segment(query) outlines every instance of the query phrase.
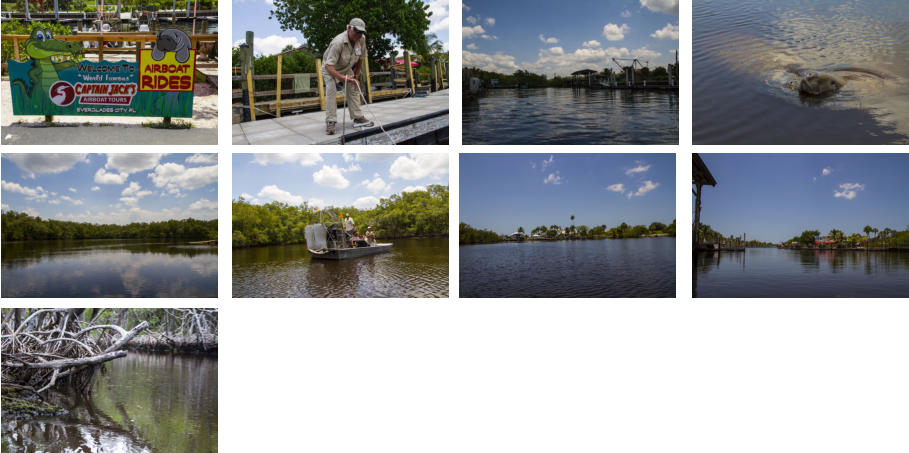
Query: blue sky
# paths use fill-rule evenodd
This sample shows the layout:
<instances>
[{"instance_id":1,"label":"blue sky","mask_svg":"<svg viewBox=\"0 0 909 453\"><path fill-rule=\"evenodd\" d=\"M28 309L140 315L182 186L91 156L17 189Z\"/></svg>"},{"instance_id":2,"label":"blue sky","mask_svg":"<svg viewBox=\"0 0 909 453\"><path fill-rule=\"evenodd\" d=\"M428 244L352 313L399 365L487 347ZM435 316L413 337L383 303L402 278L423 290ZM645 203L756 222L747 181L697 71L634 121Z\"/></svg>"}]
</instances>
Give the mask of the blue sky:
<instances>
[{"instance_id":1,"label":"blue sky","mask_svg":"<svg viewBox=\"0 0 909 453\"><path fill-rule=\"evenodd\" d=\"M777 242L790 239L805 230L817 230L824 234L835 228L848 234L861 233L865 225L879 228L906 229L909 219L909 155L903 154L716 154L700 153L701 157L719 184L715 187L705 186L702 193L701 221L725 235L747 233L749 239Z\"/></svg>"},{"instance_id":2,"label":"blue sky","mask_svg":"<svg viewBox=\"0 0 909 453\"><path fill-rule=\"evenodd\" d=\"M460 178L460 221L477 228L486 229L502 234L513 233L522 225L527 232L540 225L571 225L570 215L575 215L575 225L595 226L605 224L609 229L623 223L648 225L655 221L670 224L675 217L675 156L671 154L484 154L461 154L459 170Z\"/></svg>"},{"instance_id":3,"label":"blue sky","mask_svg":"<svg viewBox=\"0 0 909 453\"><path fill-rule=\"evenodd\" d=\"M594 69L599 71L608 66L615 67L611 62L611 57L622 58L638 57L643 62L649 60L651 68L675 61L675 51L678 47L678 0L575 0L566 3L537 0L507 0L503 1L467 1L462 12L463 63L465 67L472 67L509 74L521 69L549 75L566 75L581 69Z\"/></svg>"},{"instance_id":4,"label":"blue sky","mask_svg":"<svg viewBox=\"0 0 909 453\"><path fill-rule=\"evenodd\" d=\"M330 153L316 154L288 153L284 154L263 153L259 154L233 154L232 200L241 197L254 204L261 204L278 201L296 205L306 202L315 207L333 206L337 207L352 206L362 209L372 208L383 198L406 191L423 189L428 184L448 185L448 155L443 153L399 154L377 154L373 153L355 154Z\"/></svg>"},{"instance_id":5,"label":"blue sky","mask_svg":"<svg viewBox=\"0 0 909 453\"><path fill-rule=\"evenodd\" d=\"M204 220L217 219L217 154L141 154L137 153L91 154L66 153L62 154L5 154L2 161L2 211L13 210L44 218L84 222L121 224L191 218Z\"/></svg>"},{"instance_id":6,"label":"blue sky","mask_svg":"<svg viewBox=\"0 0 909 453\"><path fill-rule=\"evenodd\" d=\"M232 42L234 46L245 41L246 31L253 31L255 35L254 47L256 54L270 55L278 52L288 45L299 46L307 41L299 30L282 31L279 22L274 19L269 20L269 12L273 7L272 0L232 0ZM448 50L449 34L449 0L424 0L430 7L432 13L429 32L434 32L445 45Z\"/></svg>"}]
</instances>

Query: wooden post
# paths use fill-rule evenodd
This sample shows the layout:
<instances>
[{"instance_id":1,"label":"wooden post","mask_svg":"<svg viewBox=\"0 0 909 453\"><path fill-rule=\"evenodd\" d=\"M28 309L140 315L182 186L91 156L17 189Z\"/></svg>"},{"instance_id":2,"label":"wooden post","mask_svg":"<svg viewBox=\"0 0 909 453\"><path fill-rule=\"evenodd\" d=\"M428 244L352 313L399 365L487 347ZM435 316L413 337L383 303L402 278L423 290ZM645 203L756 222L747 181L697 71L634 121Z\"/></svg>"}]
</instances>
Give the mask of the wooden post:
<instances>
[{"instance_id":1,"label":"wooden post","mask_svg":"<svg viewBox=\"0 0 909 453\"><path fill-rule=\"evenodd\" d=\"M412 93L415 93L415 88L416 84L414 78L413 71L411 65L411 61L409 53L405 51L404 55L405 57L405 62L407 74L407 79L411 89Z\"/></svg>"},{"instance_id":2,"label":"wooden post","mask_svg":"<svg viewBox=\"0 0 909 453\"><path fill-rule=\"evenodd\" d=\"M98 42L99 46L98 51L98 60L99 62L103 61L103 48L104 50L103 32L101 36L101 37L98 38Z\"/></svg>"},{"instance_id":3,"label":"wooden post","mask_svg":"<svg viewBox=\"0 0 909 453\"><path fill-rule=\"evenodd\" d=\"M694 224L695 226L693 236L695 248L699 245L699 229L700 221L701 199L701 193L702 185L697 183L696 201L695 212Z\"/></svg>"},{"instance_id":4,"label":"wooden post","mask_svg":"<svg viewBox=\"0 0 909 453\"><path fill-rule=\"evenodd\" d=\"M276 97L276 107L277 117L281 118L281 101L282 79L282 60L283 54L279 54L277 58L277 83L276 88L277 92Z\"/></svg>"},{"instance_id":5,"label":"wooden post","mask_svg":"<svg viewBox=\"0 0 909 453\"><path fill-rule=\"evenodd\" d=\"M144 40L137 42L136 55L137 61L139 61L140 53L141 49L144 48L145 42Z\"/></svg>"},{"instance_id":6,"label":"wooden post","mask_svg":"<svg viewBox=\"0 0 909 453\"><path fill-rule=\"evenodd\" d=\"M436 72L436 63L433 58L430 62L431 69L430 76L430 91L433 92L437 91L437 84L438 80Z\"/></svg>"},{"instance_id":7,"label":"wooden post","mask_svg":"<svg viewBox=\"0 0 909 453\"><path fill-rule=\"evenodd\" d=\"M397 89L395 65L396 65L396 52L390 53L390 61L391 87L393 89Z\"/></svg>"},{"instance_id":8,"label":"wooden post","mask_svg":"<svg viewBox=\"0 0 909 453\"><path fill-rule=\"evenodd\" d=\"M14 49L14 57L15 61L21 61L20 57L20 53L18 37L13 39Z\"/></svg>"},{"instance_id":9,"label":"wooden post","mask_svg":"<svg viewBox=\"0 0 909 453\"><path fill-rule=\"evenodd\" d=\"M326 108L325 91L323 80L323 74L321 69L322 65L322 59L316 59L316 66L318 86L318 91L320 103L320 108L323 112Z\"/></svg>"},{"instance_id":10,"label":"wooden post","mask_svg":"<svg viewBox=\"0 0 909 453\"><path fill-rule=\"evenodd\" d=\"M372 104L372 94L370 76L368 57L364 55L363 59L364 63L366 91L366 95L367 103Z\"/></svg>"},{"instance_id":11,"label":"wooden post","mask_svg":"<svg viewBox=\"0 0 909 453\"><path fill-rule=\"evenodd\" d=\"M254 104L254 84L252 74L252 70L248 70L246 75L247 79L247 83L249 88L249 106L251 122L256 120L256 114Z\"/></svg>"},{"instance_id":12,"label":"wooden post","mask_svg":"<svg viewBox=\"0 0 909 453\"><path fill-rule=\"evenodd\" d=\"M249 71L249 47L244 43L239 46L240 60L241 68L240 66L241 84L241 96L243 108L243 116L242 121L245 122L251 121L249 105L249 87L246 76Z\"/></svg>"}]
</instances>

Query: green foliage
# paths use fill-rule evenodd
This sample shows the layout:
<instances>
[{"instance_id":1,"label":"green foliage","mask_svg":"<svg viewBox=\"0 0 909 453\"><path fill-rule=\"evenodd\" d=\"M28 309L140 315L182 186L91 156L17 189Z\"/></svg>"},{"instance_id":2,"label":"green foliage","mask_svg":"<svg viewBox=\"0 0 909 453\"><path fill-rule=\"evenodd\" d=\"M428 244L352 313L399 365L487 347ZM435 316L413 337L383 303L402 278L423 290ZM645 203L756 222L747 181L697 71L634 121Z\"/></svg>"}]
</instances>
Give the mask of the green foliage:
<instances>
[{"instance_id":1,"label":"green foliage","mask_svg":"<svg viewBox=\"0 0 909 453\"><path fill-rule=\"evenodd\" d=\"M0 25L0 31L4 35L30 35L34 28L39 27L46 29L50 29L53 35L72 35L71 27L51 22L39 22L23 23L16 20L11 20ZM15 54L12 41L3 40L0 49L0 57L4 63L14 58ZM29 59L25 52L25 40L19 41L20 53L20 58L24 61Z\"/></svg>"},{"instance_id":2,"label":"green foliage","mask_svg":"<svg viewBox=\"0 0 909 453\"><path fill-rule=\"evenodd\" d=\"M448 186L430 185L424 190L395 194L388 198L382 198L375 208L363 210L352 207L329 207L322 209L321 215L305 202L297 207L285 203L274 202L263 205L253 205L242 199L233 201L232 214L232 246L237 247L305 243L305 225L320 223L330 223L336 220L333 215L350 214L359 230L363 232L367 226L372 226L377 238L393 238L448 235Z\"/></svg>"},{"instance_id":3,"label":"green foliage","mask_svg":"<svg viewBox=\"0 0 909 453\"><path fill-rule=\"evenodd\" d=\"M426 35L430 22L429 6L419 0L384 0L380 2L368 0L348 0L341 2L330 0L275 0L269 18L274 18L280 23L282 30L298 30L305 36L311 48L322 53L334 37L345 30L350 20L356 17L364 20L367 31L367 47L370 61L373 62L390 54L395 47L395 40L404 48L412 50L422 55L429 55L431 46Z\"/></svg>"},{"instance_id":4,"label":"green foliage","mask_svg":"<svg viewBox=\"0 0 909 453\"><path fill-rule=\"evenodd\" d=\"M127 225L99 224L52 220L46 220L23 213L10 211L2 213L2 239L6 241L62 239L136 239L140 238L197 239L205 240L217 238L217 220L204 221L193 219L174 220L146 223L131 223Z\"/></svg>"},{"instance_id":5,"label":"green foliage","mask_svg":"<svg viewBox=\"0 0 909 453\"><path fill-rule=\"evenodd\" d=\"M465 244L486 243L499 242L501 239L497 233L487 230L476 229L465 223L461 222L459 225L459 244Z\"/></svg>"}]
</instances>

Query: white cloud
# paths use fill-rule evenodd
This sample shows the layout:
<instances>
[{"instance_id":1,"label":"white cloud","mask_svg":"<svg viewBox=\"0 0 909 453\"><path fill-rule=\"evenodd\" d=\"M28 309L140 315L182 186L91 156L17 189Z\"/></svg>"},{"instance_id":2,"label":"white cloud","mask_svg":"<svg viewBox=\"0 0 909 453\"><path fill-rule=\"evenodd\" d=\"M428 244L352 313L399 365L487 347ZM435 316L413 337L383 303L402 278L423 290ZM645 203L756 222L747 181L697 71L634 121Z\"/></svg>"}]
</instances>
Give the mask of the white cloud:
<instances>
[{"instance_id":1,"label":"white cloud","mask_svg":"<svg viewBox=\"0 0 909 453\"><path fill-rule=\"evenodd\" d=\"M477 24L479 18L475 16L467 16L465 20L469 23L472 24Z\"/></svg>"},{"instance_id":2,"label":"white cloud","mask_svg":"<svg viewBox=\"0 0 909 453\"><path fill-rule=\"evenodd\" d=\"M18 153L14 154L4 154L3 156L16 164L19 168L27 173L29 177L34 178L36 174L57 174L68 170L74 167L78 162L85 161L85 154L65 153L54 154L44 153L35 153L21 154Z\"/></svg>"},{"instance_id":3,"label":"white cloud","mask_svg":"<svg viewBox=\"0 0 909 453\"><path fill-rule=\"evenodd\" d=\"M426 190L426 186L406 186L402 191L402 193L420 191L424 191Z\"/></svg>"},{"instance_id":4,"label":"white cloud","mask_svg":"<svg viewBox=\"0 0 909 453\"><path fill-rule=\"evenodd\" d=\"M627 9L621 13L621 17L626 18L627 18L631 17L632 13Z\"/></svg>"},{"instance_id":5,"label":"white cloud","mask_svg":"<svg viewBox=\"0 0 909 453\"><path fill-rule=\"evenodd\" d=\"M257 56L266 55L272 55L280 52L287 46L299 47L303 44L294 36L282 36L273 34L262 38L258 37L254 37L254 43L253 45L254 51Z\"/></svg>"},{"instance_id":6,"label":"white cloud","mask_svg":"<svg viewBox=\"0 0 909 453\"><path fill-rule=\"evenodd\" d=\"M613 184L606 187L606 190L619 193L624 193L626 189L623 183L618 183L617 184Z\"/></svg>"},{"instance_id":7,"label":"white cloud","mask_svg":"<svg viewBox=\"0 0 909 453\"><path fill-rule=\"evenodd\" d=\"M586 47L600 47L601 45L601 43L599 41L595 40L591 40L583 43L583 46Z\"/></svg>"},{"instance_id":8,"label":"white cloud","mask_svg":"<svg viewBox=\"0 0 909 453\"><path fill-rule=\"evenodd\" d=\"M339 189L343 189L349 186L350 183L342 174L344 170L334 165L331 166L323 165L322 169L314 173L313 174L313 181L318 184L324 186Z\"/></svg>"},{"instance_id":9,"label":"white cloud","mask_svg":"<svg viewBox=\"0 0 909 453\"><path fill-rule=\"evenodd\" d=\"M634 194L634 196L644 196L644 195L660 186L660 183L655 183L647 179L637 190Z\"/></svg>"},{"instance_id":10,"label":"white cloud","mask_svg":"<svg viewBox=\"0 0 909 453\"><path fill-rule=\"evenodd\" d=\"M475 50L478 48L476 44L474 43L470 43L465 46L466 49Z\"/></svg>"},{"instance_id":11,"label":"white cloud","mask_svg":"<svg viewBox=\"0 0 909 453\"><path fill-rule=\"evenodd\" d=\"M467 26L462 27L462 39L470 39L476 37L481 37L486 32L480 24L472 27Z\"/></svg>"},{"instance_id":12,"label":"white cloud","mask_svg":"<svg viewBox=\"0 0 909 453\"><path fill-rule=\"evenodd\" d=\"M616 41L624 39L624 34L630 31L630 27L626 24L622 24L621 26L612 23L606 24L603 29L603 35L607 40L612 41Z\"/></svg>"},{"instance_id":13,"label":"white cloud","mask_svg":"<svg viewBox=\"0 0 909 453\"><path fill-rule=\"evenodd\" d=\"M303 203L303 197L293 195L286 191L281 189L275 185L269 185L263 187L257 195L260 197L293 205L299 205Z\"/></svg>"},{"instance_id":14,"label":"white cloud","mask_svg":"<svg viewBox=\"0 0 909 453\"><path fill-rule=\"evenodd\" d=\"M864 190L865 186L859 183L844 183L839 185L841 191L834 191L834 198L844 198L848 200L854 199L857 195L857 192Z\"/></svg>"},{"instance_id":15,"label":"white cloud","mask_svg":"<svg viewBox=\"0 0 909 453\"><path fill-rule=\"evenodd\" d=\"M288 163L298 163L302 166L312 166L323 161L323 159L320 154L288 153L262 153L258 154L255 154L253 162L263 166L270 165L280 165Z\"/></svg>"},{"instance_id":16,"label":"white cloud","mask_svg":"<svg viewBox=\"0 0 909 453\"><path fill-rule=\"evenodd\" d=\"M100 187L98 186L93 186L91 189L91 191L100 191Z\"/></svg>"},{"instance_id":17,"label":"white cloud","mask_svg":"<svg viewBox=\"0 0 909 453\"><path fill-rule=\"evenodd\" d=\"M678 15L679 4L679 0L640 0L641 6L645 7L653 12L660 12L674 15Z\"/></svg>"},{"instance_id":18,"label":"white cloud","mask_svg":"<svg viewBox=\"0 0 909 453\"><path fill-rule=\"evenodd\" d=\"M81 200L77 200L65 195L58 197L63 200L71 203L75 205L82 205L85 203Z\"/></svg>"},{"instance_id":19,"label":"white cloud","mask_svg":"<svg viewBox=\"0 0 909 453\"><path fill-rule=\"evenodd\" d=\"M87 222L104 224L109 223L122 225L134 222L150 222L185 219L190 217L201 220L207 220L217 218L217 210L202 210L194 211L178 208L167 208L155 211L145 210L135 206L129 206L107 212L89 210L84 212L66 214L58 213L53 217L60 220L68 220L80 222Z\"/></svg>"},{"instance_id":20,"label":"white cloud","mask_svg":"<svg viewBox=\"0 0 909 453\"><path fill-rule=\"evenodd\" d=\"M471 67L493 72L498 72L507 74L511 74L520 69L515 60L515 57L506 54L498 53L490 55L490 54L471 52L467 50L462 50L462 62L465 67Z\"/></svg>"},{"instance_id":21,"label":"white cloud","mask_svg":"<svg viewBox=\"0 0 909 453\"><path fill-rule=\"evenodd\" d=\"M365 186L371 193L376 194L381 192L387 188L388 186L378 173L374 173L374 180L365 179L367 180L362 181L361 185Z\"/></svg>"},{"instance_id":22,"label":"white cloud","mask_svg":"<svg viewBox=\"0 0 909 453\"><path fill-rule=\"evenodd\" d=\"M826 176L832 173L833 171L834 170L830 167L825 167L822 171L822 175L825 176Z\"/></svg>"},{"instance_id":23,"label":"white cloud","mask_svg":"<svg viewBox=\"0 0 909 453\"><path fill-rule=\"evenodd\" d=\"M179 195L180 190L193 190L217 182L218 174L218 166L214 165L208 166L187 168L182 165L174 163L167 163L156 166L154 172L147 175L157 187L165 187L168 193Z\"/></svg>"},{"instance_id":24,"label":"white cloud","mask_svg":"<svg viewBox=\"0 0 909 453\"><path fill-rule=\"evenodd\" d=\"M427 10L431 13L430 20L430 24L428 32L433 33L437 33L443 30L449 30L449 0L430 0L428 3L429 9Z\"/></svg>"},{"instance_id":25,"label":"white cloud","mask_svg":"<svg viewBox=\"0 0 909 453\"><path fill-rule=\"evenodd\" d=\"M48 196L47 191L40 186L33 188L22 186L17 183L0 180L0 185L2 185L2 190L21 194L26 196L28 200L45 200Z\"/></svg>"},{"instance_id":26,"label":"white cloud","mask_svg":"<svg viewBox=\"0 0 909 453\"><path fill-rule=\"evenodd\" d=\"M495 18L489 17L485 19L486 24L490 26L491 26L495 25L496 21Z\"/></svg>"},{"instance_id":27,"label":"white cloud","mask_svg":"<svg viewBox=\"0 0 909 453\"><path fill-rule=\"evenodd\" d=\"M9 205L4 203L5 204L0 204L0 210L5 211L3 212L10 210L10 209Z\"/></svg>"},{"instance_id":28,"label":"white cloud","mask_svg":"<svg viewBox=\"0 0 909 453\"><path fill-rule=\"evenodd\" d=\"M539 34L539 40L544 43L553 44L558 43L560 39L553 37L546 38L543 34Z\"/></svg>"},{"instance_id":29,"label":"white cloud","mask_svg":"<svg viewBox=\"0 0 909 453\"><path fill-rule=\"evenodd\" d=\"M351 153L342 153L342 157L345 162L350 162L356 159L356 155Z\"/></svg>"},{"instance_id":30,"label":"white cloud","mask_svg":"<svg viewBox=\"0 0 909 453\"><path fill-rule=\"evenodd\" d=\"M216 153L207 153L203 154L195 154L189 157L185 161L186 163L203 164L208 164L217 163L218 158Z\"/></svg>"},{"instance_id":31,"label":"white cloud","mask_svg":"<svg viewBox=\"0 0 909 453\"><path fill-rule=\"evenodd\" d=\"M104 168L115 170L119 172L128 174L150 169L156 166L164 154L158 153L120 153L114 154L107 154L107 162Z\"/></svg>"},{"instance_id":32,"label":"white cloud","mask_svg":"<svg viewBox=\"0 0 909 453\"><path fill-rule=\"evenodd\" d=\"M362 197L354 201L353 206L358 209L369 209L374 207L378 204L380 200L374 196L368 196Z\"/></svg>"},{"instance_id":33,"label":"white cloud","mask_svg":"<svg viewBox=\"0 0 909 453\"><path fill-rule=\"evenodd\" d=\"M668 23L665 27L661 29L656 31L652 34L650 36L657 39L664 39L679 40L679 26Z\"/></svg>"},{"instance_id":34,"label":"white cloud","mask_svg":"<svg viewBox=\"0 0 909 453\"><path fill-rule=\"evenodd\" d=\"M321 199L317 198L311 198L308 200L308 204L310 207L323 208L327 205L325 201Z\"/></svg>"},{"instance_id":35,"label":"white cloud","mask_svg":"<svg viewBox=\"0 0 909 453\"><path fill-rule=\"evenodd\" d=\"M76 193L77 191L77 189L70 187L69 186L68 190L73 193Z\"/></svg>"},{"instance_id":36,"label":"white cloud","mask_svg":"<svg viewBox=\"0 0 909 453\"><path fill-rule=\"evenodd\" d=\"M119 199L121 203L122 203L128 206L136 206L139 200L138 197L120 197Z\"/></svg>"},{"instance_id":37,"label":"white cloud","mask_svg":"<svg viewBox=\"0 0 909 453\"><path fill-rule=\"evenodd\" d=\"M189 205L189 209L194 210L217 210L217 202L208 200L209 199L201 198L195 202Z\"/></svg>"},{"instance_id":38,"label":"white cloud","mask_svg":"<svg viewBox=\"0 0 909 453\"><path fill-rule=\"evenodd\" d=\"M553 163L554 159L554 155L551 155L549 159L547 160L543 159L545 160L542 161L541 170L544 170Z\"/></svg>"},{"instance_id":39,"label":"white cloud","mask_svg":"<svg viewBox=\"0 0 909 453\"><path fill-rule=\"evenodd\" d=\"M448 154L430 153L432 154L412 154L408 156L400 156L393 162L389 170L389 173L392 179L416 180L430 176L437 177L448 173Z\"/></svg>"},{"instance_id":40,"label":"white cloud","mask_svg":"<svg viewBox=\"0 0 909 453\"><path fill-rule=\"evenodd\" d=\"M129 175L128 173L109 173L103 168L99 168L94 176L94 182L98 184L121 184L125 183Z\"/></svg>"},{"instance_id":41,"label":"white cloud","mask_svg":"<svg viewBox=\"0 0 909 453\"><path fill-rule=\"evenodd\" d=\"M631 175L648 171L651 166L652 165L644 165L641 163L637 163L639 164L635 167L626 170L625 174L627 175Z\"/></svg>"},{"instance_id":42,"label":"white cloud","mask_svg":"<svg viewBox=\"0 0 909 453\"><path fill-rule=\"evenodd\" d=\"M559 171L554 172L556 173L551 173L543 180L544 184L551 184L558 185L562 183L562 179L560 175L559 176Z\"/></svg>"},{"instance_id":43,"label":"white cloud","mask_svg":"<svg viewBox=\"0 0 909 453\"><path fill-rule=\"evenodd\" d=\"M648 49L646 45L644 47L637 49L632 50L632 54L636 56L637 58L647 60L654 60L663 55L659 52Z\"/></svg>"},{"instance_id":44,"label":"white cloud","mask_svg":"<svg viewBox=\"0 0 909 453\"><path fill-rule=\"evenodd\" d=\"M564 51L562 47L556 46L557 47L553 47L548 50L550 54L557 55L564 55Z\"/></svg>"},{"instance_id":45,"label":"white cloud","mask_svg":"<svg viewBox=\"0 0 909 453\"><path fill-rule=\"evenodd\" d=\"M58 199L54 199L52 200L48 200L48 204L53 205L58 205L62 202Z\"/></svg>"},{"instance_id":46,"label":"white cloud","mask_svg":"<svg viewBox=\"0 0 909 453\"><path fill-rule=\"evenodd\" d=\"M125 197L132 197L138 199L142 197L147 196L152 194L152 192L148 190L141 190L141 186L137 182L133 181L130 185L121 192L121 195Z\"/></svg>"}]
</instances>

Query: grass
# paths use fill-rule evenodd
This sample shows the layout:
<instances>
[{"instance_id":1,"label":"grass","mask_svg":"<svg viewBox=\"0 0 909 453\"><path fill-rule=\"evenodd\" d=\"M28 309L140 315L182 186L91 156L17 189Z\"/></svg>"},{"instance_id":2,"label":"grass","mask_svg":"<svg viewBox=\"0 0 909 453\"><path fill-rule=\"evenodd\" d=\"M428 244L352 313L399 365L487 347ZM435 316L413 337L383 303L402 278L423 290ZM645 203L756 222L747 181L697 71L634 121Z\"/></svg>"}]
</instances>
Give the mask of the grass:
<instances>
[{"instance_id":1,"label":"grass","mask_svg":"<svg viewBox=\"0 0 909 453\"><path fill-rule=\"evenodd\" d=\"M181 120L171 120L170 124L167 124L164 120L158 121L151 121L142 123L143 128L144 127L156 129L190 129L195 127L193 124L187 121Z\"/></svg>"}]
</instances>

